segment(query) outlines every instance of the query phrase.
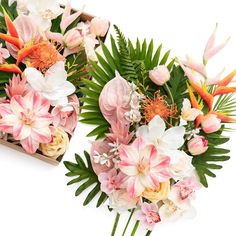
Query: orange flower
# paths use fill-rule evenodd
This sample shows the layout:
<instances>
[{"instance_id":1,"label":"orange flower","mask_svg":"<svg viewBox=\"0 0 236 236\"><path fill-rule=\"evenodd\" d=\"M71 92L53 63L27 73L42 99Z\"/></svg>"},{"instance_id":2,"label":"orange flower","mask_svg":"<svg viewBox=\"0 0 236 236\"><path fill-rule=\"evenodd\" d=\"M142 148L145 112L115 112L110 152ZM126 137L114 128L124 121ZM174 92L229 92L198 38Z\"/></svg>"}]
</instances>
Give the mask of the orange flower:
<instances>
[{"instance_id":1,"label":"orange flower","mask_svg":"<svg viewBox=\"0 0 236 236\"><path fill-rule=\"evenodd\" d=\"M149 122L157 115L158 115L163 119L166 121L167 121L167 119L174 116L177 112L177 107L175 104L169 105L166 101L166 97L165 95L161 96L159 91L158 90L155 94L154 98L153 100L149 98L146 97L143 102L143 107L145 120L148 122Z\"/></svg>"},{"instance_id":2,"label":"orange flower","mask_svg":"<svg viewBox=\"0 0 236 236\"><path fill-rule=\"evenodd\" d=\"M64 61L65 58L61 55L53 44L49 42L44 42L40 44L35 48L35 49L29 56L29 62L30 66L35 68L43 72L47 71L49 68L57 62L60 61Z\"/></svg>"}]
</instances>

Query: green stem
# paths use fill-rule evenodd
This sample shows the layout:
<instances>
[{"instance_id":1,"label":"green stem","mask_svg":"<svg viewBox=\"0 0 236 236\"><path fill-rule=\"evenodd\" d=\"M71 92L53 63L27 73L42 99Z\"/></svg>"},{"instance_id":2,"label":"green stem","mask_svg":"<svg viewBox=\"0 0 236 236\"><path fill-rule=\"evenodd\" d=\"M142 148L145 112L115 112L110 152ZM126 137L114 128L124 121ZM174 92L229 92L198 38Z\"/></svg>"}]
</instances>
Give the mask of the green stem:
<instances>
[{"instance_id":1,"label":"green stem","mask_svg":"<svg viewBox=\"0 0 236 236\"><path fill-rule=\"evenodd\" d=\"M136 222L132 231L131 236L134 236L136 232L139 225L139 221L136 221Z\"/></svg>"},{"instance_id":2,"label":"green stem","mask_svg":"<svg viewBox=\"0 0 236 236\"><path fill-rule=\"evenodd\" d=\"M146 236L148 236L153 232L149 230L146 234Z\"/></svg>"},{"instance_id":3,"label":"green stem","mask_svg":"<svg viewBox=\"0 0 236 236\"><path fill-rule=\"evenodd\" d=\"M117 213L113 227L112 231L111 236L114 236L117 228L120 217L120 215L121 214Z\"/></svg>"},{"instance_id":4,"label":"green stem","mask_svg":"<svg viewBox=\"0 0 236 236\"><path fill-rule=\"evenodd\" d=\"M124 236L128 227L132 217L134 213L135 208L134 210L133 208L130 214L129 218L127 222L123 232L122 235L123 236Z\"/></svg>"},{"instance_id":5,"label":"green stem","mask_svg":"<svg viewBox=\"0 0 236 236\"><path fill-rule=\"evenodd\" d=\"M176 103L175 102L171 91L167 83L165 83L165 87L167 91L167 92L170 97L172 104ZM172 126L172 118L170 118L170 123Z\"/></svg>"}]
</instances>

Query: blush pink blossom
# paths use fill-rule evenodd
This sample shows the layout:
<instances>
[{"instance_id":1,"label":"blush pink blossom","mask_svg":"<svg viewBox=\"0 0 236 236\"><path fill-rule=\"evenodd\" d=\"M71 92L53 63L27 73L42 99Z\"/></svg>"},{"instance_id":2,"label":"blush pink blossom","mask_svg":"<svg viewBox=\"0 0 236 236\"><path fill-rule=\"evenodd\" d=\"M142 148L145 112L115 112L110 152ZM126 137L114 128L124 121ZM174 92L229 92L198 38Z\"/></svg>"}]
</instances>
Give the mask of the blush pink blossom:
<instances>
[{"instance_id":1,"label":"blush pink blossom","mask_svg":"<svg viewBox=\"0 0 236 236\"><path fill-rule=\"evenodd\" d=\"M201 120L201 124L202 128L205 133L213 133L217 131L221 128L221 120L217 118L218 117L214 114L208 114L204 116L203 116Z\"/></svg>"},{"instance_id":2,"label":"blush pink blossom","mask_svg":"<svg viewBox=\"0 0 236 236\"><path fill-rule=\"evenodd\" d=\"M197 176L190 176L192 177L187 177L180 181L175 184L174 187L178 189L181 200L190 199L194 198L195 196L194 197L195 192L201 188L201 185L199 181L196 177Z\"/></svg>"},{"instance_id":3,"label":"blush pink blossom","mask_svg":"<svg viewBox=\"0 0 236 236\"><path fill-rule=\"evenodd\" d=\"M111 127L119 122L124 125L130 123L126 120L125 116L125 113L130 111L131 108L129 102L130 95L132 91L126 80L123 78L117 73L116 72L116 77L108 82L104 87L100 95L99 100L99 106L102 113L105 119L110 123Z\"/></svg>"},{"instance_id":4,"label":"blush pink blossom","mask_svg":"<svg viewBox=\"0 0 236 236\"><path fill-rule=\"evenodd\" d=\"M64 35L64 36L63 40L66 47L70 49L78 48L82 43L83 41L83 37L80 31L81 30L79 30L75 28L74 28L70 30Z\"/></svg>"},{"instance_id":5,"label":"blush pink blossom","mask_svg":"<svg viewBox=\"0 0 236 236\"><path fill-rule=\"evenodd\" d=\"M59 106L54 107L51 113L53 117L53 124L55 127L59 127L61 128L68 133L72 135L74 130L76 127L78 123L79 107L79 101L76 95L75 94L70 96L69 96L68 100L69 100L68 104L64 106L59 105Z\"/></svg>"},{"instance_id":6,"label":"blush pink blossom","mask_svg":"<svg viewBox=\"0 0 236 236\"><path fill-rule=\"evenodd\" d=\"M97 36L104 37L106 34L109 28L109 21L105 19L103 19L99 17L94 17L91 21L90 27L90 31L91 33L96 35Z\"/></svg>"},{"instance_id":7,"label":"blush pink blossom","mask_svg":"<svg viewBox=\"0 0 236 236\"><path fill-rule=\"evenodd\" d=\"M170 78L170 73L167 67L163 65L161 65L154 68L154 69L149 72L149 76L152 81L157 85L161 86L165 84Z\"/></svg>"},{"instance_id":8,"label":"blush pink blossom","mask_svg":"<svg viewBox=\"0 0 236 236\"><path fill-rule=\"evenodd\" d=\"M126 176L120 172L118 173L116 169L112 169L108 172L99 173L98 178L101 184L101 190L107 194L110 194L116 190L120 189L125 180Z\"/></svg>"},{"instance_id":9,"label":"blush pink blossom","mask_svg":"<svg viewBox=\"0 0 236 236\"><path fill-rule=\"evenodd\" d=\"M22 80L19 75L13 75L12 79L9 81L9 85L6 85L6 93L9 99L10 97L10 100L13 96L18 95L22 96L26 95L26 94L29 90L29 86L27 86L27 82L25 76Z\"/></svg>"},{"instance_id":10,"label":"blush pink blossom","mask_svg":"<svg viewBox=\"0 0 236 236\"><path fill-rule=\"evenodd\" d=\"M159 187L160 183L165 182L169 180L171 176L169 170L170 160L169 156L159 155L155 146L153 145L148 145L144 143L141 137L139 137L130 145L120 145L119 151L121 162L119 163L119 167L122 172L128 176L127 183L127 190L131 196L136 197L140 196L146 188L155 189Z\"/></svg>"},{"instance_id":11,"label":"blush pink blossom","mask_svg":"<svg viewBox=\"0 0 236 236\"><path fill-rule=\"evenodd\" d=\"M188 149L191 154L195 156L196 155L200 155L206 152L208 148L208 141L204 138L206 137L200 136L195 136L195 137L191 139L188 143Z\"/></svg>"},{"instance_id":12,"label":"blush pink blossom","mask_svg":"<svg viewBox=\"0 0 236 236\"><path fill-rule=\"evenodd\" d=\"M9 56L10 58L10 54L8 50L4 48L2 48L2 44L0 44L0 64L2 64L5 62L5 58L6 60Z\"/></svg>"},{"instance_id":13,"label":"blush pink blossom","mask_svg":"<svg viewBox=\"0 0 236 236\"><path fill-rule=\"evenodd\" d=\"M36 92L31 91L23 97L23 96L16 95L11 99L9 104L0 104L0 114L2 117L0 120L0 131L12 134L15 140L19 140L24 149L29 153L35 153L38 148L40 143L48 143L52 140L50 125L52 122L52 117L48 111L50 107L48 100L42 97Z\"/></svg>"},{"instance_id":14,"label":"blush pink blossom","mask_svg":"<svg viewBox=\"0 0 236 236\"><path fill-rule=\"evenodd\" d=\"M146 229L152 231L157 223L159 223L161 220L160 216L158 212L158 207L156 204L152 203L149 203L145 202L141 204L141 210L137 211L136 214L136 218L143 224Z\"/></svg>"}]
</instances>

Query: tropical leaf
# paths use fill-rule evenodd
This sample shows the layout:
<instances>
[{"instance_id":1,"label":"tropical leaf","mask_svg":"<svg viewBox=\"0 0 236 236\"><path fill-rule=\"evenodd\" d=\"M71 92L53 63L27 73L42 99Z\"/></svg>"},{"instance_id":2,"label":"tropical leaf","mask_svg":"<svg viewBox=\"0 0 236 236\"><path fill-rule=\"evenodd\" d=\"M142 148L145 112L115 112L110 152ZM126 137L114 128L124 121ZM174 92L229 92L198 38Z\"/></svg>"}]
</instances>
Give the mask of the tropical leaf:
<instances>
[{"instance_id":1,"label":"tropical leaf","mask_svg":"<svg viewBox=\"0 0 236 236\"><path fill-rule=\"evenodd\" d=\"M75 153L75 157L76 163L74 163L66 161L64 163L65 167L70 171L65 176L72 177L74 178L70 181L69 181L67 185L78 184L79 186L75 192L75 196L78 196L87 189L92 187L85 200L84 201L84 206L89 204L97 195L100 195L98 200L97 203L97 207L101 206L107 198L107 195L103 192L101 192L100 187L100 183L97 176L93 170L91 163L89 154L87 152L83 152L86 159L86 163L82 158L82 157Z\"/></svg>"},{"instance_id":2,"label":"tropical leaf","mask_svg":"<svg viewBox=\"0 0 236 236\"><path fill-rule=\"evenodd\" d=\"M218 162L222 162L226 161L230 159L230 155L226 155L230 152L230 150L222 148L221 145L229 141L229 138L222 136L222 131L224 130L224 126L222 126L221 130L215 133L210 134L206 134L202 132L201 135L205 136L205 137L208 141L209 148L208 149L204 154L198 156L194 156L192 163L195 168L200 179L200 182L204 185L202 186L208 187L207 176L212 177L216 177L215 173L212 171L223 168L222 167L222 165L219 165Z\"/></svg>"}]
</instances>

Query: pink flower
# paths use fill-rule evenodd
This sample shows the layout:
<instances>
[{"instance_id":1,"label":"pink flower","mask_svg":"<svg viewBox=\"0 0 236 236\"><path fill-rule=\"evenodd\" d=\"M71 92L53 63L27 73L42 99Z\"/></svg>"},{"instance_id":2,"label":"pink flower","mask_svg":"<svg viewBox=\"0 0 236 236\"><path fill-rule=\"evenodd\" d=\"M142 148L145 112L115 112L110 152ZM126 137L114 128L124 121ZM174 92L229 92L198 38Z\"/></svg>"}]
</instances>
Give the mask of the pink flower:
<instances>
[{"instance_id":1,"label":"pink flower","mask_svg":"<svg viewBox=\"0 0 236 236\"><path fill-rule=\"evenodd\" d=\"M13 134L14 140L20 140L23 147L28 153L35 153L38 148L40 143L48 143L52 140L50 126L52 122L51 116L48 112L50 105L47 99L43 98L36 92L31 91L23 97L23 96L16 95L11 99L10 104L0 104L0 115L3 117L0 121L0 131Z\"/></svg>"},{"instance_id":2,"label":"pink flower","mask_svg":"<svg viewBox=\"0 0 236 236\"><path fill-rule=\"evenodd\" d=\"M29 90L29 88L27 86L27 82L25 77L21 80L20 76L18 75L13 75L12 79L9 83L9 85L6 85L6 93L9 99L10 97L10 100L13 96L18 95L22 96L26 95L26 94Z\"/></svg>"},{"instance_id":3,"label":"pink flower","mask_svg":"<svg viewBox=\"0 0 236 236\"><path fill-rule=\"evenodd\" d=\"M201 185L199 181L195 176L191 176L191 177L184 178L184 179L178 182L173 186L178 189L181 200L190 199L194 198L195 191L200 189L201 187Z\"/></svg>"},{"instance_id":4,"label":"pink flower","mask_svg":"<svg viewBox=\"0 0 236 236\"><path fill-rule=\"evenodd\" d=\"M75 28L74 28L70 30L64 35L64 42L67 48L72 49L77 48L81 45L83 41L83 37L80 31L81 30L79 30Z\"/></svg>"},{"instance_id":5,"label":"pink flower","mask_svg":"<svg viewBox=\"0 0 236 236\"><path fill-rule=\"evenodd\" d=\"M189 152L193 155L198 155L202 154L206 152L208 148L208 141L204 138L206 137L200 136L196 136L188 142L188 148Z\"/></svg>"},{"instance_id":6,"label":"pink flower","mask_svg":"<svg viewBox=\"0 0 236 236\"><path fill-rule=\"evenodd\" d=\"M122 185L124 182L126 176L120 172L118 174L116 169L112 169L108 172L99 173L98 178L101 184L101 190L107 194L110 194L116 190L120 189Z\"/></svg>"},{"instance_id":7,"label":"pink flower","mask_svg":"<svg viewBox=\"0 0 236 236\"><path fill-rule=\"evenodd\" d=\"M122 124L129 124L129 123L125 117L125 113L130 111L131 107L129 102L130 100L130 95L132 91L126 80L123 78L117 73L116 72L116 77L108 82L104 87L100 95L99 100L99 106L102 113L105 119L109 122L111 126L115 125L120 122Z\"/></svg>"},{"instance_id":8,"label":"pink flower","mask_svg":"<svg viewBox=\"0 0 236 236\"><path fill-rule=\"evenodd\" d=\"M2 44L0 42L0 64L2 64L5 62L5 58L6 60L9 56L10 58L10 54L8 50L4 48L2 48Z\"/></svg>"},{"instance_id":9,"label":"pink flower","mask_svg":"<svg viewBox=\"0 0 236 236\"><path fill-rule=\"evenodd\" d=\"M165 84L170 78L170 73L167 67L163 65L161 65L154 68L154 69L149 72L149 76L150 78L153 82L154 83L159 86L161 86Z\"/></svg>"},{"instance_id":10,"label":"pink flower","mask_svg":"<svg viewBox=\"0 0 236 236\"><path fill-rule=\"evenodd\" d=\"M213 133L217 131L221 128L221 120L217 118L217 116L213 114L208 114L203 117L202 116L201 123L202 128L205 133Z\"/></svg>"},{"instance_id":11,"label":"pink flower","mask_svg":"<svg viewBox=\"0 0 236 236\"><path fill-rule=\"evenodd\" d=\"M69 0L68 0L63 14L62 16L62 20L61 21L60 26L62 33L64 33L68 26L73 22L81 15L82 11L77 11L73 14L71 16L71 5Z\"/></svg>"},{"instance_id":12,"label":"pink flower","mask_svg":"<svg viewBox=\"0 0 236 236\"><path fill-rule=\"evenodd\" d=\"M107 140L103 140L105 141L98 141L92 142L92 144L90 152L90 158L93 169L96 174L99 175L100 173L107 172L112 169L114 165L111 158L110 157L110 151L112 148ZM104 155L104 157L107 156L107 162L109 162L109 165L106 165L106 162L102 163L98 160L94 160L96 159L95 157L99 155Z\"/></svg>"},{"instance_id":13,"label":"pink flower","mask_svg":"<svg viewBox=\"0 0 236 236\"><path fill-rule=\"evenodd\" d=\"M104 37L106 34L109 28L109 21L108 21L105 19L100 18L98 17L94 17L91 21L90 27L90 31L91 33L96 35L97 36Z\"/></svg>"},{"instance_id":14,"label":"pink flower","mask_svg":"<svg viewBox=\"0 0 236 236\"><path fill-rule=\"evenodd\" d=\"M227 39L222 43L217 46L215 46L215 43L216 33L218 25L216 23L216 26L206 45L203 57L204 61L204 64L207 64L208 61L220 51L223 49L228 42L230 38Z\"/></svg>"},{"instance_id":15,"label":"pink flower","mask_svg":"<svg viewBox=\"0 0 236 236\"><path fill-rule=\"evenodd\" d=\"M19 37L25 47L30 41L31 43L32 39L34 43L38 43L40 41L41 37L41 35L37 28L37 27L33 22L32 18L30 16L24 15L19 15L13 22L16 29L18 33ZM6 43L8 49L11 55L15 58L17 58L17 56L19 49L13 45L8 43Z\"/></svg>"},{"instance_id":16,"label":"pink flower","mask_svg":"<svg viewBox=\"0 0 236 236\"><path fill-rule=\"evenodd\" d=\"M68 133L72 135L74 130L76 127L78 122L79 106L79 102L77 96L74 94L69 97L69 102L67 105L63 106L59 105L59 106L54 107L51 113L53 117L53 124L55 127L59 127L61 128Z\"/></svg>"},{"instance_id":17,"label":"pink flower","mask_svg":"<svg viewBox=\"0 0 236 236\"><path fill-rule=\"evenodd\" d=\"M154 145L146 145L143 141L141 137L139 137L130 145L121 145L119 151L121 162L119 163L119 167L122 172L128 176L128 183L127 190L131 196L136 197L140 196L146 188L155 189L159 186L161 182L165 182L169 180L171 175L168 169L170 164L170 158L162 155L158 155L157 150Z\"/></svg>"},{"instance_id":18,"label":"pink flower","mask_svg":"<svg viewBox=\"0 0 236 236\"><path fill-rule=\"evenodd\" d=\"M154 227L157 223L161 221L160 215L159 215L158 211L158 207L156 204L152 203L150 203L150 204L145 202L141 204L141 210L137 211L136 214L137 219L143 224L146 229L152 231Z\"/></svg>"}]
</instances>

